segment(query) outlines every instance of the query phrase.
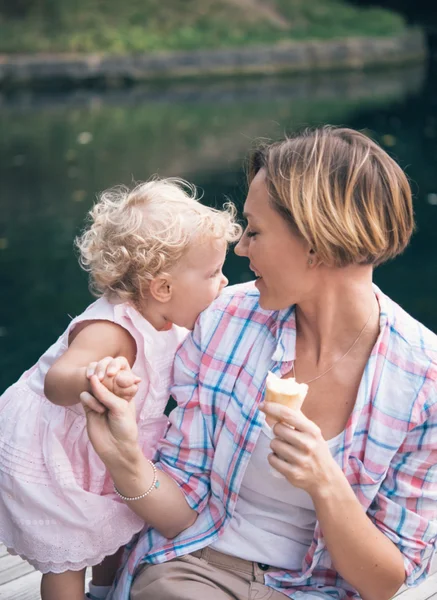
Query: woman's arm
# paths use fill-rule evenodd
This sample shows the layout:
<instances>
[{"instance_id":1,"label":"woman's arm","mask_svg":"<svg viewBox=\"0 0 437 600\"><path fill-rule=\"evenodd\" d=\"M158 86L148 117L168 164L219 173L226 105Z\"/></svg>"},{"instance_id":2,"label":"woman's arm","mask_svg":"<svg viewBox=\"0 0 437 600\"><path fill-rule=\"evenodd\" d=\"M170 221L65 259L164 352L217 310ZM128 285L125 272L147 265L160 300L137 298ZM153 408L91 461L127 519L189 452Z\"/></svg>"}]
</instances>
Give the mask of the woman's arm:
<instances>
[{"instance_id":1,"label":"woman's arm","mask_svg":"<svg viewBox=\"0 0 437 600\"><path fill-rule=\"evenodd\" d=\"M47 398L56 405L67 406L73 405L79 402L80 393L90 389L87 373L87 368L90 363L99 361L105 357L112 357L125 356L131 367L135 361L136 351L136 345L131 335L123 328L109 321L88 321L79 325L72 333L69 346L62 356L52 365L45 378L44 391Z\"/></svg>"},{"instance_id":2,"label":"woman's arm","mask_svg":"<svg viewBox=\"0 0 437 600\"><path fill-rule=\"evenodd\" d=\"M423 550L436 542L436 529L429 520L434 508L434 519L436 515L437 481L436 452L433 448L430 432L433 428L430 420L422 433L428 431L428 438L422 434L423 449L418 450L418 444L409 443L408 448L417 450L399 460L399 467L405 474L398 473L398 498L392 495L391 502L399 503L397 516L385 514L385 525L365 513L341 469L334 460L319 428L300 412L292 411L286 407L266 403L263 408L265 413L283 422L275 425L274 430L276 437L271 444L274 453L269 458L270 464L280 472L294 485L306 490L312 497L322 532L333 563L340 575L358 591L364 600L389 600L404 582L408 570L412 571L410 554L417 560L420 556L419 548ZM416 489L404 484L410 482L413 470L417 477L420 472L424 483ZM412 535L403 548L402 536ZM402 505L416 508L419 513L404 509ZM419 487L422 501L417 501ZM390 526L396 531L389 532Z\"/></svg>"},{"instance_id":3,"label":"woman's arm","mask_svg":"<svg viewBox=\"0 0 437 600\"><path fill-rule=\"evenodd\" d=\"M337 464L329 478L313 492L312 496L317 516L333 565L340 575L359 592L363 600L388 600L399 590L405 579L405 571L402 554L395 545L370 521L341 470Z\"/></svg>"},{"instance_id":4,"label":"woman's arm","mask_svg":"<svg viewBox=\"0 0 437 600\"><path fill-rule=\"evenodd\" d=\"M209 311L205 311L201 316L192 333L186 339L176 356L174 366L174 384L171 392L178 405L170 415L171 425L159 448L158 476L159 486L143 499L127 503L130 508L167 538L172 538L193 524L208 501L210 493L210 476L214 454L214 448L211 436L210 426L204 413L205 400L201 402L202 384L199 380L199 374L205 350L202 346L202 337L208 339ZM142 494L149 489L153 481L153 468L142 455L137 443L138 433L134 410L130 403L124 402L109 392L93 376L91 380L92 394L109 410L103 415L95 413L89 403L94 397L83 393L81 400L87 411L88 433L96 451L105 463L120 493L128 497L134 497ZM202 326L208 331L204 337L201 333ZM212 326L216 326L215 320L211 320Z\"/></svg>"},{"instance_id":5,"label":"woman's arm","mask_svg":"<svg viewBox=\"0 0 437 600\"><path fill-rule=\"evenodd\" d=\"M87 425L89 437L96 451L105 463L118 490L122 495L130 498L140 496L152 487L154 476L153 466L144 456L137 442L138 433L134 403L125 401L112 394L94 375L90 381L93 397L87 393L81 394L81 400L87 413ZM184 495L175 481L159 469L158 476L159 487L154 488L145 498L127 502L128 506L139 516L170 540L195 522L197 514L188 504ZM100 414L88 408L94 396L108 409L106 413Z\"/></svg>"}]
</instances>

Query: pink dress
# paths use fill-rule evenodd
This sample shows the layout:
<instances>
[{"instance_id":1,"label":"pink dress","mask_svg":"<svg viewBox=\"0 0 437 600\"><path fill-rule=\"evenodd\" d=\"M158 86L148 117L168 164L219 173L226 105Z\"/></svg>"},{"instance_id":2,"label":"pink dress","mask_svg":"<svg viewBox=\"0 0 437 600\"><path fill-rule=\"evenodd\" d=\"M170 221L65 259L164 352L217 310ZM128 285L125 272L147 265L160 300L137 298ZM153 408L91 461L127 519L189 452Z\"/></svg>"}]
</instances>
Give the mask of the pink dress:
<instances>
[{"instance_id":1,"label":"pink dress","mask_svg":"<svg viewBox=\"0 0 437 600\"><path fill-rule=\"evenodd\" d=\"M44 380L49 367L67 350L69 334L76 324L89 320L108 320L125 328L137 342L137 358L132 370L143 379L135 398L140 443L146 456L153 459L156 446L166 429L167 419L163 413L168 400L172 366L176 350L187 334L187 330L174 326L168 331L158 332L129 303L113 304L101 297L74 320L53 346L0 397L0 539L12 553L19 554L43 573L76 570L100 563L105 556L113 554L144 526L144 522L129 509L114 493L112 482L104 465L94 450L87 435L85 414L81 405L62 407L53 404L44 397Z\"/></svg>"}]
</instances>

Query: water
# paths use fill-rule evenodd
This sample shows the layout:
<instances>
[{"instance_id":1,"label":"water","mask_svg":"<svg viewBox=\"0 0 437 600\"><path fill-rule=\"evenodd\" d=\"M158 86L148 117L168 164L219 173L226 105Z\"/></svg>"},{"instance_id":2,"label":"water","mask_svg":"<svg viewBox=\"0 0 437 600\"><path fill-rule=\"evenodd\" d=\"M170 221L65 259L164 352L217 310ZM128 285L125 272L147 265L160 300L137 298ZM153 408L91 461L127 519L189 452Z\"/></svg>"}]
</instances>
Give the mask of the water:
<instances>
[{"instance_id":1,"label":"water","mask_svg":"<svg viewBox=\"0 0 437 600\"><path fill-rule=\"evenodd\" d=\"M204 189L205 201L219 206L226 195L241 205L246 195L242 164L255 137L276 138L303 125L335 124L368 129L397 159L406 170L414 186L417 232L407 252L393 262L376 270L375 280L383 289L417 318L437 332L437 255L434 236L437 225L437 122L435 77L427 75L424 65L406 69L366 74L330 74L290 78L266 78L176 83L163 87L140 87L122 91L82 91L44 95L25 93L0 99L0 392L32 364L66 327L70 317L80 313L90 301L86 277L78 266L72 243L97 192L114 184L143 180L154 174L183 176ZM232 284L249 279L247 261L229 254L225 270Z\"/></svg>"}]
</instances>

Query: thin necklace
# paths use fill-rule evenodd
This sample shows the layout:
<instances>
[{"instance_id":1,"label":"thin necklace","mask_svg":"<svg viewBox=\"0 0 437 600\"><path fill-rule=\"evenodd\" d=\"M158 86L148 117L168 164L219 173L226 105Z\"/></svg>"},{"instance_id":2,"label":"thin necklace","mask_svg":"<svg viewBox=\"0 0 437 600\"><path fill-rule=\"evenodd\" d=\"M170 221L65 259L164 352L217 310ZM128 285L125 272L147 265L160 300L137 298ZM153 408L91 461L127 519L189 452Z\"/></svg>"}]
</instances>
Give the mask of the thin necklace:
<instances>
[{"instance_id":1,"label":"thin necklace","mask_svg":"<svg viewBox=\"0 0 437 600\"><path fill-rule=\"evenodd\" d=\"M366 328L369 323L374 311L373 307L372 310L366 322L355 340L345 354L338 359L326 370L319 375L304 383L308 384L311 383L327 374L330 371L350 353L359 340ZM295 366L295 362L294 360L292 368L294 378L297 379Z\"/></svg>"}]
</instances>

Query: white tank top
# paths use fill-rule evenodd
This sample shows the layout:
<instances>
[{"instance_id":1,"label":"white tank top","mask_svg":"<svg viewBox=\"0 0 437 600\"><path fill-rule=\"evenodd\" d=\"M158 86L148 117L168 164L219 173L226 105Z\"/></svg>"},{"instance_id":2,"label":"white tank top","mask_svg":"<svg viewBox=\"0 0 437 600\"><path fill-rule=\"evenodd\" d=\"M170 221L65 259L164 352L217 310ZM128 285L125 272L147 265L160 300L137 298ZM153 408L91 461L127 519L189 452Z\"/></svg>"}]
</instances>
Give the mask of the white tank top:
<instances>
[{"instance_id":1,"label":"white tank top","mask_svg":"<svg viewBox=\"0 0 437 600\"><path fill-rule=\"evenodd\" d=\"M232 519L222 535L211 547L217 551L244 559L285 569L300 569L305 555L312 541L316 520L314 505L309 494L303 490L292 485L269 465L267 457L271 452L270 443L274 436L270 427L265 422L245 472ZM333 455L337 452L344 432L327 442Z\"/></svg>"}]
</instances>

